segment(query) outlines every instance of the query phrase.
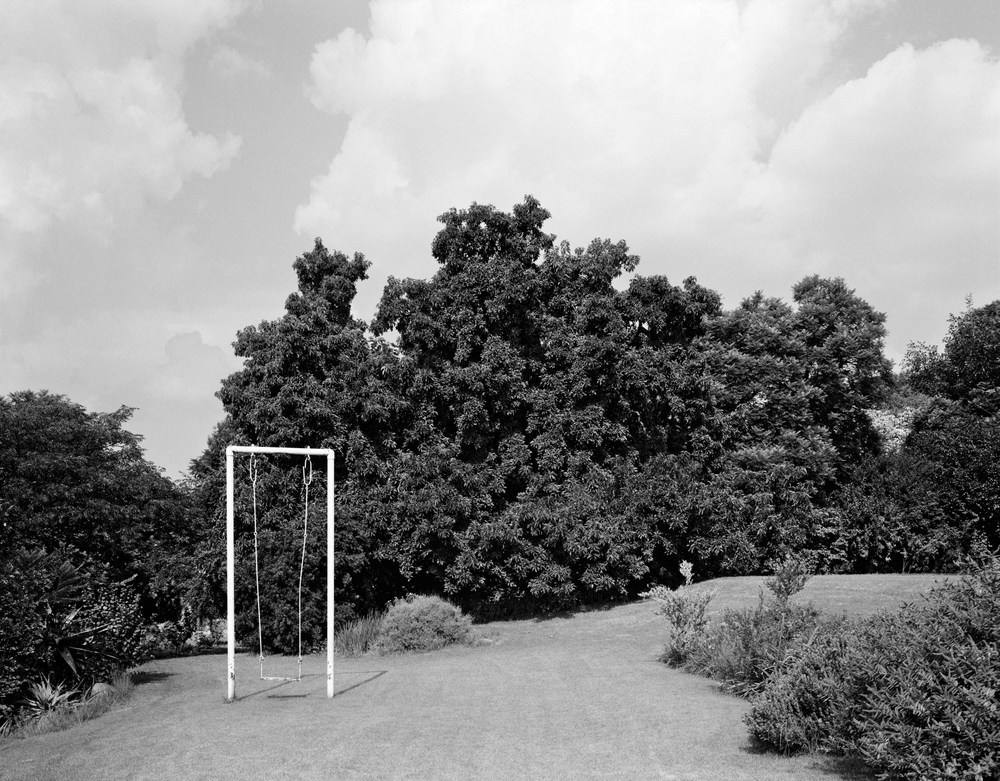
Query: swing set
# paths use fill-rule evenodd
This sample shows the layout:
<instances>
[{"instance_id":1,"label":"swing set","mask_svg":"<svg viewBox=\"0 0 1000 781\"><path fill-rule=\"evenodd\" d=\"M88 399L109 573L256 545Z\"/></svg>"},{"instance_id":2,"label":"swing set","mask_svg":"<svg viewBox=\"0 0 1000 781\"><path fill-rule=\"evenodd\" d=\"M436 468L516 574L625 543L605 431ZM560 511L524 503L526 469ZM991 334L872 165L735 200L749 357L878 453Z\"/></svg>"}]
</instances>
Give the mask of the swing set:
<instances>
[{"instance_id":1,"label":"swing set","mask_svg":"<svg viewBox=\"0 0 1000 781\"><path fill-rule=\"evenodd\" d=\"M227 631L228 658L227 701L234 701L236 680L235 663L235 566L234 454L250 454L250 474L254 536L254 561L260 658L260 680L301 681L302 659L301 637L302 619L302 593L308 525L309 487L312 481L312 456L326 457L327 467L327 697L332 699L334 686L334 511L334 454L332 450L321 448L292 448L245 446L229 446L226 450L227 484ZM256 493L258 470L256 458L258 454L304 455L302 471L304 492L303 543L299 577L298 608L298 674L296 678L265 676L264 671L258 554L257 503Z\"/></svg>"}]
</instances>

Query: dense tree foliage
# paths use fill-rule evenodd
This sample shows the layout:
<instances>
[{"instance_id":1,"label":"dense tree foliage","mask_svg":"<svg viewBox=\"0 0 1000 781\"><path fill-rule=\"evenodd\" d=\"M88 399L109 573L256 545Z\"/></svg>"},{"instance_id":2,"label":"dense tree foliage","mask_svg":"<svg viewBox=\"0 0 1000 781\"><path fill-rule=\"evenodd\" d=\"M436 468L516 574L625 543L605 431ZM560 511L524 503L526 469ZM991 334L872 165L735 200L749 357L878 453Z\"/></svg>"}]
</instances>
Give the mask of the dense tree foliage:
<instances>
[{"instance_id":1,"label":"dense tree foliage","mask_svg":"<svg viewBox=\"0 0 1000 781\"><path fill-rule=\"evenodd\" d=\"M904 372L910 384L917 390L927 394L940 396L965 404L978 414L989 415L1000 411L1000 300L977 309L969 308L964 314L951 317L943 353L939 352L936 346L919 343L911 344L904 362Z\"/></svg>"},{"instance_id":2,"label":"dense tree foliage","mask_svg":"<svg viewBox=\"0 0 1000 781\"><path fill-rule=\"evenodd\" d=\"M329 447L336 451L338 617L344 619L409 593L441 593L481 616L621 598L672 575L681 559L692 560L703 575L762 572L793 551L828 571L947 570L966 552L1000 543L997 400L1000 301L952 318L943 351L914 344L896 381L882 351L885 319L841 280L810 276L794 286L788 301L755 293L731 310L692 277L675 286L666 277L635 275L638 261L624 242L599 239L575 249L544 231L549 212L529 196L508 213L480 203L446 212L430 250L439 267L429 279L389 279L372 323L362 322L350 310L369 263L316 244L293 264L298 283L280 318L240 330L234 347L245 363L218 391L227 413L181 487L167 481L143 459L139 439L122 428L132 410L97 415L53 394L25 392L0 401L0 554L54 556L114 583L131 578L147 617L175 615L182 605L198 616L219 615L224 603L225 446L232 444ZM238 632L245 642L257 644L257 588L264 649L296 650L299 569L303 565L305 647L323 642L325 468L297 457L240 458L236 463Z\"/></svg>"},{"instance_id":3,"label":"dense tree foliage","mask_svg":"<svg viewBox=\"0 0 1000 781\"><path fill-rule=\"evenodd\" d=\"M70 559L75 553L98 562L112 581L130 579L143 595L147 614L169 613L178 607L177 581L169 564L187 545L194 519L183 493L144 458L139 437L124 428L134 410L125 406L112 413L93 413L59 395L43 392L22 391L0 399L0 560L10 558L19 548L37 548L52 552L64 549Z\"/></svg>"},{"instance_id":4,"label":"dense tree foliage","mask_svg":"<svg viewBox=\"0 0 1000 781\"><path fill-rule=\"evenodd\" d=\"M0 399L0 730L15 717L27 684L43 679L80 689L108 678L113 670L134 666L140 658L139 641L143 622L176 618L187 598L188 584L198 580L186 558L204 525L180 488L162 476L143 456L139 438L124 428L133 411L126 406L112 413L93 413L57 394L23 391Z\"/></svg>"},{"instance_id":5,"label":"dense tree foliage","mask_svg":"<svg viewBox=\"0 0 1000 781\"><path fill-rule=\"evenodd\" d=\"M529 196L508 213L480 204L445 213L430 251L440 267L430 279L389 279L371 328L350 315L350 304L368 263L317 245L294 263L299 283L281 319L241 330L235 346L246 367L226 380L220 394L229 414L194 473L207 507L219 493L224 444L238 443L328 446L338 451L338 605L361 610L409 592L444 592L480 615L625 597L673 567L680 556L695 557L704 573L755 572L792 549L826 550L841 531L830 498L861 457L878 451L879 440L866 411L882 399L891 374L882 352L883 318L838 279L807 278L795 287L791 304L757 294L727 313L718 295L690 278L677 287L663 277L634 276L626 288L616 282L639 264L625 243L598 239L576 250L543 231L548 212ZM294 528L295 466L276 466L265 527ZM276 570L267 579L281 582L289 538L273 549Z\"/></svg>"},{"instance_id":6,"label":"dense tree foliage","mask_svg":"<svg viewBox=\"0 0 1000 781\"><path fill-rule=\"evenodd\" d=\"M841 529L839 553L846 569L853 571L950 571L960 566L963 556L1000 547L1000 420L997 402L1000 385L1000 301L951 317L943 351L924 344L912 344L904 360L901 383L889 405L883 409L883 449L861 460L851 479L841 484L837 500Z\"/></svg>"}]
</instances>

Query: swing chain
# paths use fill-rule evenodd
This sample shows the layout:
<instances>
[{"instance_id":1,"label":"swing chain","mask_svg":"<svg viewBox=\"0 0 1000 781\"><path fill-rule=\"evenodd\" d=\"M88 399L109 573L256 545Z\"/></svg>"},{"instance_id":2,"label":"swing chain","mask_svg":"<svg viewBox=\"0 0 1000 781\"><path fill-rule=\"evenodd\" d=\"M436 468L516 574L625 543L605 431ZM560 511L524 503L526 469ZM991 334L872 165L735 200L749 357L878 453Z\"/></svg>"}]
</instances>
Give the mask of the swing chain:
<instances>
[{"instance_id":1,"label":"swing chain","mask_svg":"<svg viewBox=\"0 0 1000 781\"><path fill-rule=\"evenodd\" d=\"M256 588L258 625L259 659L261 670L261 675L263 679L263 664L264 660L262 636L262 622L260 596L260 586L259 565L258 542L257 489L257 483L259 475L259 467L257 463L255 454L250 454L249 469L252 491L253 524L254 528L254 569Z\"/></svg>"},{"instance_id":2,"label":"swing chain","mask_svg":"<svg viewBox=\"0 0 1000 781\"><path fill-rule=\"evenodd\" d=\"M309 488L313 477L311 457L306 454L302 469L304 492L303 544L300 565L298 597L298 655L299 675L301 679L302 652L302 589L304 576L305 560L308 531Z\"/></svg>"}]
</instances>

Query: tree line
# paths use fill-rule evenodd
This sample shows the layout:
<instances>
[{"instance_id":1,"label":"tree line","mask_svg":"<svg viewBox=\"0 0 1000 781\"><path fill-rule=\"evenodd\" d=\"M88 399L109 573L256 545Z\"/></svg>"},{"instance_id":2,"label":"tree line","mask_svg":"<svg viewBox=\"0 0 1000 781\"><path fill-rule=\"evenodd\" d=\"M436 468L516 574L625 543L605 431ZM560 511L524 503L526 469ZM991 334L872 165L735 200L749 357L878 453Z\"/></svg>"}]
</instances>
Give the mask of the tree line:
<instances>
[{"instance_id":1,"label":"tree line","mask_svg":"<svg viewBox=\"0 0 1000 781\"><path fill-rule=\"evenodd\" d=\"M135 450L109 444L79 476L64 463L68 482L109 486L119 477L132 520L97 510L102 499L64 516L0 474L5 512L18 533L4 531L2 555L15 547L70 545L89 556L112 550L113 577L133 576L151 616L187 608L208 616L223 605L225 446L232 444L328 447L337 451L337 607L340 621L409 593L440 593L481 618L629 598L658 582L671 583L683 559L705 576L763 573L789 552L804 554L823 572L942 571L954 568L964 553L998 546L999 461L1000 301L952 317L943 350L913 344L898 376L884 354L885 318L840 279L808 276L793 287L788 301L753 293L731 311L693 276L676 285L663 276L636 275L639 260L624 243L598 239L576 250L543 230L549 213L530 195L508 213L480 203L443 213L431 250L439 269L430 279L389 279L371 323L352 316L351 306L370 265L363 255L328 250L320 240L292 264L298 281L280 318L243 328L233 345L244 367L224 380L218 394L227 412L182 486L150 474L138 481L106 456ZM257 634L253 548L259 550L265 647L293 649L303 507L300 462L261 458L256 540L250 518L253 508L245 467L238 472L238 629L245 638ZM317 469L306 562L306 643L321 643L325 570L323 477ZM0 405L4 429L34 404L74 406L59 396L16 394ZM22 450L13 453L3 438L0 469L41 474ZM70 515L90 532L61 537ZM126 413L101 424L121 433Z\"/></svg>"}]
</instances>

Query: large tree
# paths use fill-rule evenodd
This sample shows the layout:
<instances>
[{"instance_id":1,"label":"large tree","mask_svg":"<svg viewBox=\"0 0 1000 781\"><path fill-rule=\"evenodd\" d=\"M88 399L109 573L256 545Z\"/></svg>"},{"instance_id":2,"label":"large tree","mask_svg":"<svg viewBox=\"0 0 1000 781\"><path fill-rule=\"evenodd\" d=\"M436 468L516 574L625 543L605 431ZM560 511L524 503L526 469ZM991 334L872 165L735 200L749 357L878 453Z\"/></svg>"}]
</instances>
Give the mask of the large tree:
<instances>
[{"instance_id":1,"label":"large tree","mask_svg":"<svg viewBox=\"0 0 1000 781\"><path fill-rule=\"evenodd\" d=\"M140 437L124 428L134 409L124 406L111 413L90 412L65 397L47 392L21 391L0 399L0 559L9 558L18 548L67 549L92 558L106 569L109 578L120 580L135 577L148 602L157 595L168 600L175 585L169 568L164 566L187 537L193 517L183 492L144 458ZM159 606L169 612L169 604Z\"/></svg>"},{"instance_id":2,"label":"large tree","mask_svg":"<svg viewBox=\"0 0 1000 781\"><path fill-rule=\"evenodd\" d=\"M698 555L712 572L759 571L769 558L792 548L823 546L833 533L825 505L833 482L848 474L852 458L878 445L863 412L880 395L886 366L881 354L882 318L839 280L808 278L796 286L791 304L757 295L732 312L722 312L720 297L690 278L677 287L661 277L634 277L626 290L617 281L638 266L626 243L599 239L575 250L544 232L548 212L530 195L508 213L480 203L446 212L430 250L439 267L430 279L389 279L369 335L349 305L368 265L317 245L294 264L300 281L281 319L242 330L235 346L247 363L220 391L230 417L199 469L217 477L225 442L326 445L345 456L338 461L338 599L361 608L407 592L445 592L479 612L562 605L632 594L683 556ZM287 491L278 514L291 512L295 497Z\"/></svg>"},{"instance_id":3,"label":"large tree","mask_svg":"<svg viewBox=\"0 0 1000 781\"><path fill-rule=\"evenodd\" d=\"M287 298L282 317L240 330L233 348L244 360L244 367L224 380L219 393L228 417L214 435L205 454L193 466L201 504L222 524L218 503L222 491L225 447L231 444L332 448L336 453L338 601L340 617L349 616L356 601L371 604L393 597L399 581L392 575L396 565L381 555L382 507L378 489L386 482L408 411L405 402L393 393L390 379L400 372L394 351L386 342L369 337L366 323L352 316L351 309L358 283L367 278L368 263L360 253L350 257L327 249L318 238L312 250L294 261L298 289ZM300 463L296 459L260 458L253 462L260 467L257 547L261 564L262 617L267 626L265 646L287 650L295 647L296 630L288 615L295 615L304 490ZM256 634L254 554L253 504L249 491L248 458L238 464L238 595L241 606L238 627L244 635ZM307 549L307 604L314 613L323 596L322 524L313 524ZM323 466L317 463L310 498L322 501L326 490ZM307 645L320 641L322 633L310 619ZM312 510L313 518L323 517L321 502Z\"/></svg>"}]
</instances>

